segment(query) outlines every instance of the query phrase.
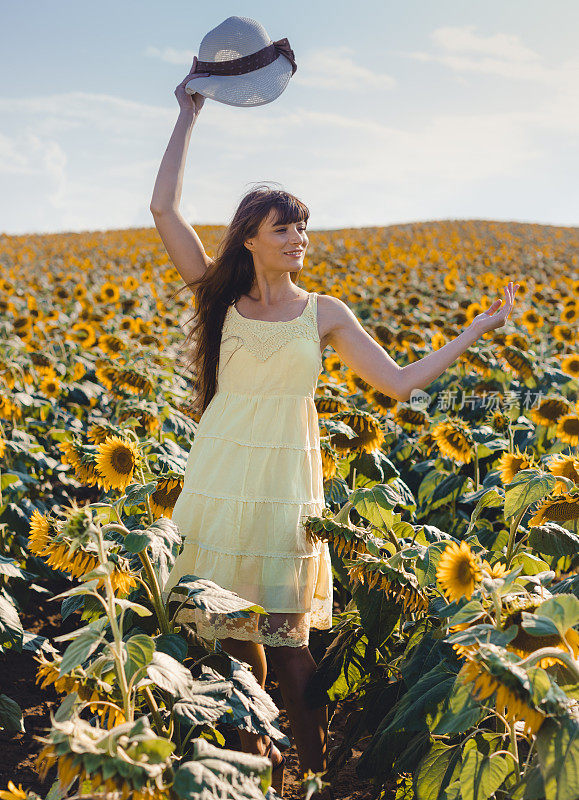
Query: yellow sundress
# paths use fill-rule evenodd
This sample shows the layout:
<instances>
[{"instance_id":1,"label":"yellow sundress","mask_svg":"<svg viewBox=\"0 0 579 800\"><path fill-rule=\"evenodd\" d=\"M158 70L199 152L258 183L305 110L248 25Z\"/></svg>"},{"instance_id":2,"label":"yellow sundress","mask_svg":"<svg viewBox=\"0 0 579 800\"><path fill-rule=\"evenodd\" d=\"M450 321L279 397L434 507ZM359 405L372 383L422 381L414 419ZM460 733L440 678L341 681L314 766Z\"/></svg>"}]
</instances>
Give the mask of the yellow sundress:
<instances>
[{"instance_id":1,"label":"yellow sundress","mask_svg":"<svg viewBox=\"0 0 579 800\"><path fill-rule=\"evenodd\" d=\"M184 549L176 560L163 591L164 599L183 575L190 574L210 580L263 607L269 614L231 619L199 609L182 609L177 620L194 622L199 635L207 639L231 637L274 646L307 646L310 628L327 629L332 626L332 581L331 562L327 543L308 543L301 523L307 515L319 515L325 506L318 417L313 397L322 366L317 318L317 293L310 292L303 313L289 321L267 321L248 318L240 314L233 303L228 309L223 324L216 392L200 418L185 469L183 488L171 515L184 538ZM171 599L182 599L186 596L172 592Z\"/></svg>"}]
</instances>

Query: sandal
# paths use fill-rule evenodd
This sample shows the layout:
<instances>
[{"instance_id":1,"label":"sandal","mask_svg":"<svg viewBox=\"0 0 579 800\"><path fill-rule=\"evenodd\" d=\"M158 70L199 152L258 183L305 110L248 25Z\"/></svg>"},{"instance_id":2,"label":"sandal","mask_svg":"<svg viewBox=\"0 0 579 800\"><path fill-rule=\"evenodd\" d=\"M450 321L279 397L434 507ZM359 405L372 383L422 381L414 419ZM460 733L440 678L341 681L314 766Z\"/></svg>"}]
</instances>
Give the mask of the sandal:
<instances>
[{"instance_id":1,"label":"sandal","mask_svg":"<svg viewBox=\"0 0 579 800\"><path fill-rule=\"evenodd\" d=\"M271 756L273 741L271 738L264 754L272 763L272 786L280 796L283 796L284 770L287 758L279 751L281 759L278 763L274 765Z\"/></svg>"}]
</instances>

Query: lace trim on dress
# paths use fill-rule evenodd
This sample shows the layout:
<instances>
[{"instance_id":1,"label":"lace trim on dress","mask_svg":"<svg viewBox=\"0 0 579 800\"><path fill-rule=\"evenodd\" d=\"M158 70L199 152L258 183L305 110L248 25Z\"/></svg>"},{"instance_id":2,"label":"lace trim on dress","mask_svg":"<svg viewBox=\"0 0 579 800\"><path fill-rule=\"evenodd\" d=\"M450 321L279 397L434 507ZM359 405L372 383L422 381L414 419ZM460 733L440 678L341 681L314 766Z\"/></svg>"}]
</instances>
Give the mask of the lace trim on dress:
<instances>
[{"instance_id":1,"label":"lace trim on dress","mask_svg":"<svg viewBox=\"0 0 579 800\"><path fill-rule=\"evenodd\" d=\"M231 336L240 338L246 346L258 360L265 361L285 345L297 337L302 337L319 343L316 307L314 293L310 293L306 307L300 316L292 320L286 321L270 321L249 319L239 314L233 304L229 307L224 321L222 335L226 332ZM270 334L260 323L275 326ZM320 352L320 364L322 360Z\"/></svg>"},{"instance_id":2,"label":"lace trim on dress","mask_svg":"<svg viewBox=\"0 0 579 800\"><path fill-rule=\"evenodd\" d=\"M290 612L274 612L266 615L249 612L250 616L246 618L228 618L225 614L211 613L201 609L184 607L178 614L176 619L178 623L193 623L199 636L209 641L231 637L237 639L259 643L271 646L283 646L300 647L309 645L309 633L311 628L328 630L333 622L328 616L325 605L314 597L311 612L298 613Z\"/></svg>"}]
</instances>

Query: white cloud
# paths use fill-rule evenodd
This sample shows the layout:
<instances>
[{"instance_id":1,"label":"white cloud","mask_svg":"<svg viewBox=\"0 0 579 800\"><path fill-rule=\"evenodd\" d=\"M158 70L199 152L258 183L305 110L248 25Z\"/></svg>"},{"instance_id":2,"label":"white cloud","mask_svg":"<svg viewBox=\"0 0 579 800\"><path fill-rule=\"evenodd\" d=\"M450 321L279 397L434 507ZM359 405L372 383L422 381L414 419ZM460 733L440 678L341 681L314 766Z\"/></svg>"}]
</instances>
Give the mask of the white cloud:
<instances>
[{"instance_id":1,"label":"white cloud","mask_svg":"<svg viewBox=\"0 0 579 800\"><path fill-rule=\"evenodd\" d=\"M394 78L384 73L379 73L360 64L351 47L343 46L328 48L320 48L299 59L298 70L293 78L294 82L320 89L328 89L362 91L371 89L392 88L396 83Z\"/></svg>"},{"instance_id":2,"label":"white cloud","mask_svg":"<svg viewBox=\"0 0 579 800\"><path fill-rule=\"evenodd\" d=\"M195 52L190 50L180 50L170 47L160 48L153 46L148 46L145 50L145 55L149 57L158 59L167 63L178 65L182 65L187 64L192 65Z\"/></svg>"},{"instance_id":3,"label":"white cloud","mask_svg":"<svg viewBox=\"0 0 579 800\"><path fill-rule=\"evenodd\" d=\"M408 54L417 60L437 62L457 71L493 74L512 79L533 80L548 82L552 81L556 71L544 64L539 54L527 47L518 36L512 34L496 33L487 36L476 33L475 25L447 26L435 29L430 36L435 48L435 52L415 52Z\"/></svg>"}]
</instances>

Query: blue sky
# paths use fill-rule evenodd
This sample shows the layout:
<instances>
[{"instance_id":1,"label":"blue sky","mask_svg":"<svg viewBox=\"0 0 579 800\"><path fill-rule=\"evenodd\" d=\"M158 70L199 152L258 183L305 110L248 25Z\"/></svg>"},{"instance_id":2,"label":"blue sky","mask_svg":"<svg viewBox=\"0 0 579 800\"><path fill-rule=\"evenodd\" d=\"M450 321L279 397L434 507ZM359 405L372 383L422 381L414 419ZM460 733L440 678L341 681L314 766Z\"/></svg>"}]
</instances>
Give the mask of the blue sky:
<instances>
[{"instance_id":1,"label":"blue sky","mask_svg":"<svg viewBox=\"0 0 579 800\"><path fill-rule=\"evenodd\" d=\"M18 3L0 0L4 35L0 52L0 232L11 234L153 226L149 205L157 171L179 111L173 90L188 73L202 37L231 14L259 19L273 39L288 37L299 67L284 93L273 103L244 110L207 100L191 135L180 210L192 224L227 223L243 193L256 181L276 181L309 204L311 228L355 227L427 220L478 218L579 226L579 54L579 4L574 0L358 0L313 0L309 3L156 1L146 0L30 0Z\"/></svg>"}]
</instances>

